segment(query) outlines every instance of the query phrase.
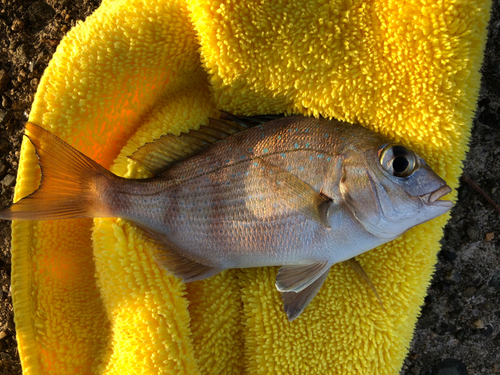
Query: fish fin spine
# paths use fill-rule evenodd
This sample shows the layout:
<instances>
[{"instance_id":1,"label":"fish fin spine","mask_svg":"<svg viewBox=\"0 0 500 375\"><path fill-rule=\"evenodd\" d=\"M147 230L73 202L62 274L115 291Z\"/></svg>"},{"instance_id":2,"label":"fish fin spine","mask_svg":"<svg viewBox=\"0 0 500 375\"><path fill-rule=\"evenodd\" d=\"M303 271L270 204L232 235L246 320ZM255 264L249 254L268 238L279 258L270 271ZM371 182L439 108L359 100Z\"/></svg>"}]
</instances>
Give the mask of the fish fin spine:
<instances>
[{"instance_id":1,"label":"fish fin spine","mask_svg":"<svg viewBox=\"0 0 500 375\"><path fill-rule=\"evenodd\" d=\"M385 312L385 308L381 299L373 283L368 275L360 263L354 258L349 259L344 262L351 267L361 278L369 287L372 291L377 299L383 311Z\"/></svg>"},{"instance_id":2,"label":"fish fin spine","mask_svg":"<svg viewBox=\"0 0 500 375\"><path fill-rule=\"evenodd\" d=\"M246 129L246 127L232 122L209 118L209 124L200 126L198 130L192 129L187 132L177 136L173 134L167 134L152 142L147 143L134 152L129 158L139 164L153 174L157 176L160 175L174 164L186 159L198 153L211 144Z\"/></svg>"}]
</instances>

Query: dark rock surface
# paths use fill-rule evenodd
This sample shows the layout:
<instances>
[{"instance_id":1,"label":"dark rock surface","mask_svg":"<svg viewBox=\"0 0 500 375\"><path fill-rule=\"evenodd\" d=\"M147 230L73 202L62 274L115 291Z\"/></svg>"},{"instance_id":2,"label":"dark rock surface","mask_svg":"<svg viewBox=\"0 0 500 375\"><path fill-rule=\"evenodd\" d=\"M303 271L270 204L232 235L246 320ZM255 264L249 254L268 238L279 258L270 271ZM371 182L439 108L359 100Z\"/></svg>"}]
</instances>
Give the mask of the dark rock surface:
<instances>
[{"instance_id":1,"label":"dark rock surface","mask_svg":"<svg viewBox=\"0 0 500 375\"><path fill-rule=\"evenodd\" d=\"M448 358L440 362L432 368L432 374L441 375L468 375L466 367L463 363L457 360L452 358Z\"/></svg>"},{"instance_id":2,"label":"dark rock surface","mask_svg":"<svg viewBox=\"0 0 500 375\"><path fill-rule=\"evenodd\" d=\"M29 19L32 30L36 32L40 30L46 26L49 21L53 18L56 13L52 7L46 3L41 1L38 1L31 4L28 8Z\"/></svg>"},{"instance_id":3,"label":"dark rock surface","mask_svg":"<svg viewBox=\"0 0 500 375\"><path fill-rule=\"evenodd\" d=\"M446 228L436 268L408 356L400 374L411 375L500 374L500 214L469 185L462 183L459 189L459 201L452 211L452 217ZM8 180L17 173L19 152L23 131L23 124L26 120L40 79L47 64L64 34L79 20L84 20L99 4L101 0L54 1L0 0L0 115L0 208L12 202L14 184ZM495 1L483 71L483 83L477 107L469 154L463 172L485 190L496 202L500 204L500 3ZM17 350L10 289L10 223L0 220L0 374L21 374Z\"/></svg>"}]
</instances>

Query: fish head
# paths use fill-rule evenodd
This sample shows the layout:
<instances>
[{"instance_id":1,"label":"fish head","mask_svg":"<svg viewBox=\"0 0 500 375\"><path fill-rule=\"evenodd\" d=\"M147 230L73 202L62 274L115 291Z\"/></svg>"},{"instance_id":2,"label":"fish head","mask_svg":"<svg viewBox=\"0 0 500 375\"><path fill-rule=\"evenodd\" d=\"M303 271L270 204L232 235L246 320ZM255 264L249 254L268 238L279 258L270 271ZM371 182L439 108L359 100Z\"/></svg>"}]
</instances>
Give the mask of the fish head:
<instances>
[{"instance_id":1,"label":"fish head","mask_svg":"<svg viewBox=\"0 0 500 375\"><path fill-rule=\"evenodd\" d=\"M435 218L449 211L453 205L452 201L438 200L452 190L441 177L434 172L420 156L407 147L397 144L386 142L376 147L370 147L368 151L354 154L347 158L343 168L343 174L340 183L340 191L343 200L356 219L362 224L369 233L381 238L393 239L398 237L410 228Z\"/></svg>"}]
</instances>

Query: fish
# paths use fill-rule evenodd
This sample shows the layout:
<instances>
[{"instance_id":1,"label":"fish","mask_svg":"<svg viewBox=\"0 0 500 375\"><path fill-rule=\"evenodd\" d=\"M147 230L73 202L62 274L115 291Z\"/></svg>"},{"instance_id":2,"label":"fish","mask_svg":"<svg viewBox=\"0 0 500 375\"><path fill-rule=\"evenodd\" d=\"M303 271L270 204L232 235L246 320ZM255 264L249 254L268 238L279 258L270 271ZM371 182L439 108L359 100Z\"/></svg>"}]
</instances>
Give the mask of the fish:
<instances>
[{"instance_id":1,"label":"fish","mask_svg":"<svg viewBox=\"0 0 500 375\"><path fill-rule=\"evenodd\" d=\"M290 321L296 319L314 298L327 278L331 265L346 261L375 289L355 257L380 245L396 239L412 227L435 218L450 210L454 203L439 199L451 192L451 188L410 148L362 126L332 119L297 116L237 116L223 112L219 119L209 119L208 124L180 135L167 134L141 147L129 157L155 177L142 179L128 179L115 175L41 126L28 122L26 135L35 148L43 178L36 191L0 211L0 220L50 220L74 218L101 218L118 217L130 221L156 246L155 259L159 266L187 283L205 279L227 269L273 266L280 266L275 285L283 300L284 311Z\"/></svg>"}]
</instances>

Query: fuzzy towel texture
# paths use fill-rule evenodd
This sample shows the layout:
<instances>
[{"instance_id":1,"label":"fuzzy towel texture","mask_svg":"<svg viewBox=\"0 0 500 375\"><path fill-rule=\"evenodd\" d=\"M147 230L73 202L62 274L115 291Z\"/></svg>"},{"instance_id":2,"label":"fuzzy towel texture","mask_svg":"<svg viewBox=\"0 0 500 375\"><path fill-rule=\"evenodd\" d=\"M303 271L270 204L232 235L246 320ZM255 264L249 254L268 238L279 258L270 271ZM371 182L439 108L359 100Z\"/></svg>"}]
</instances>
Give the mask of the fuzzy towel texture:
<instances>
[{"instance_id":1,"label":"fuzzy towel texture","mask_svg":"<svg viewBox=\"0 0 500 375\"><path fill-rule=\"evenodd\" d=\"M266 1L105 0L93 15L70 31L60 44L41 81L29 120L44 126L92 158L123 177L146 177L128 156L141 145L169 132L179 133L204 123L220 109L239 114L297 113L328 116L359 123L414 147L453 188L457 188L479 85L479 76L490 4L488 0L405 1L324 0ZM403 237L358 257L378 290L387 311L382 310L368 287L346 265L334 265L325 285L300 318L289 324L274 286L276 267L226 271L207 280L186 285L158 268L142 238L126 221L116 219L13 222L13 265L12 284L19 349L25 374L303 374L397 374L405 357L434 266L445 216L408 231ZM24 141L15 198L25 196L37 187L39 175L32 145Z\"/></svg>"}]
</instances>

